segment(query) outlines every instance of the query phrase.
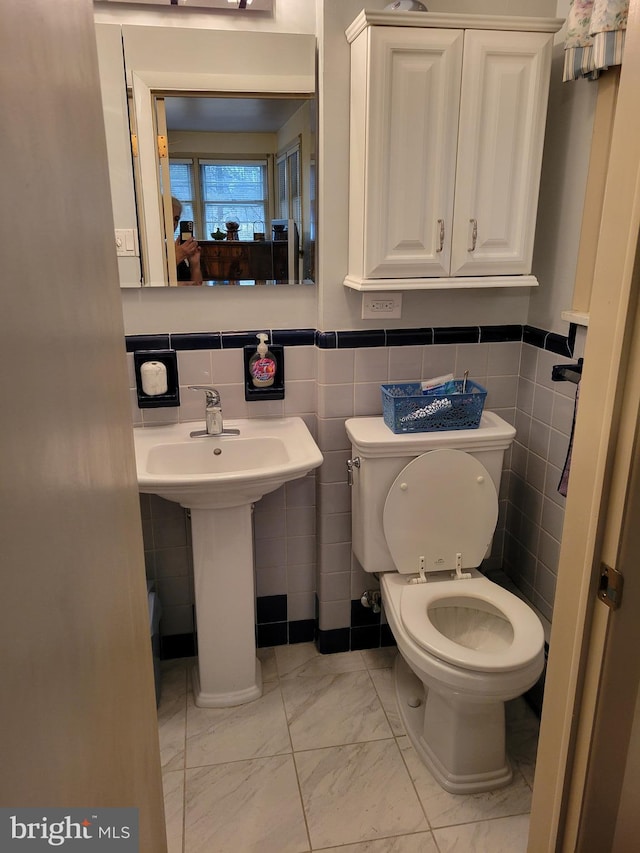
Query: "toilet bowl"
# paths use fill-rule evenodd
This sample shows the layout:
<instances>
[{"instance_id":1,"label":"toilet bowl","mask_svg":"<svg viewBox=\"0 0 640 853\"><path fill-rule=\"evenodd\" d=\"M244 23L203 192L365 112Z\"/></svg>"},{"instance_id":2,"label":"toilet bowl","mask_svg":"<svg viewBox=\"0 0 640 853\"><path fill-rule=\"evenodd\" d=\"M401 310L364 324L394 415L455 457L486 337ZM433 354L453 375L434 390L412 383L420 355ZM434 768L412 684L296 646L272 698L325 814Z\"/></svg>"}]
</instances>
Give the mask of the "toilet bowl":
<instances>
[{"instance_id":1,"label":"toilet bowl","mask_svg":"<svg viewBox=\"0 0 640 853\"><path fill-rule=\"evenodd\" d=\"M519 696L535 684L542 672L544 661L542 626L535 613L513 594L473 571L473 577L462 581L438 580L414 586L403 575L388 573L381 577L382 598L387 618L400 652L396 661L395 684L400 716L416 751L443 788L453 793L472 793L496 789L510 783L512 775L505 744L504 702Z\"/></svg>"},{"instance_id":2,"label":"toilet bowl","mask_svg":"<svg viewBox=\"0 0 640 853\"><path fill-rule=\"evenodd\" d=\"M512 774L505 748L504 702L522 694L538 680L544 665L544 634L539 618L525 602L487 579L477 569L490 548L498 516L498 491L503 455L516 431L493 413L486 412L478 429L434 434L394 435L376 418L349 419L346 424L354 453L352 502L353 550L365 571L380 572L381 593L387 619L400 653L396 661L395 682L400 715L415 749L442 787L454 793L470 793L495 789L510 783Z\"/></svg>"}]
</instances>

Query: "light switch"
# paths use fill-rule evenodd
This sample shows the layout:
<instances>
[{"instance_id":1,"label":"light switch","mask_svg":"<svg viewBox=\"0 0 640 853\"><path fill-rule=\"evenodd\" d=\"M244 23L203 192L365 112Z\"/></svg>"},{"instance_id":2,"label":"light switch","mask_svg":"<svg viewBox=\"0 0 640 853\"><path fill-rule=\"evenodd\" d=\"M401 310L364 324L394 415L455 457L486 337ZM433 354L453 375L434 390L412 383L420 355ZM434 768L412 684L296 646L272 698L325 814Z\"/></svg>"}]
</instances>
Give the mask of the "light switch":
<instances>
[{"instance_id":1,"label":"light switch","mask_svg":"<svg viewBox=\"0 0 640 853\"><path fill-rule=\"evenodd\" d=\"M135 229L115 229L115 238L117 253L118 257L135 257L139 256L137 233Z\"/></svg>"}]
</instances>

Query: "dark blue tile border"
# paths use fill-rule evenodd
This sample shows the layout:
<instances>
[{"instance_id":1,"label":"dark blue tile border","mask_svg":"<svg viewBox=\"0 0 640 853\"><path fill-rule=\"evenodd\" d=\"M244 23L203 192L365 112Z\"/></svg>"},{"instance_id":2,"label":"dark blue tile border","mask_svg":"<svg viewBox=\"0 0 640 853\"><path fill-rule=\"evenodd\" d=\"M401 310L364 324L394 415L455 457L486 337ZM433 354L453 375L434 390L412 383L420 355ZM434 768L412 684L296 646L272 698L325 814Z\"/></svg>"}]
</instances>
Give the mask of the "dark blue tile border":
<instances>
[{"instance_id":1,"label":"dark blue tile border","mask_svg":"<svg viewBox=\"0 0 640 853\"><path fill-rule=\"evenodd\" d=\"M433 328L418 328L416 329L394 329L386 331L386 346L392 346L429 345L433 344Z\"/></svg>"},{"instance_id":2,"label":"dark blue tile border","mask_svg":"<svg viewBox=\"0 0 640 853\"><path fill-rule=\"evenodd\" d=\"M131 352L147 350L163 350L170 349L170 336L167 334L156 334L152 335L130 335L125 338L127 352Z\"/></svg>"},{"instance_id":3,"label":"dark blue tile border","mask_svg":"<svg viewBox=\"0 0 640 853\"><path fill-rule=\"evenodd\" d=\"M525 326L523 330L523 342L534 346L541 349L544 349L544 345L547 332L532 326Z\"/></svg>"},{"instance_id":4,"label":"dark blue tile border","mask_svg":"<svg viewBox=\"0 0 640 853\"><path fill-rule=\"evenodd\" d=\"M255 330L221 332L222 348L225 349L240 348L251 345L257 345L257 335L261 333L268 333L268 343L272 343L271 335L271 331L267 329L257 329Z\"/></svg>"},{"instance_id":5,"label":"dark blue tile border","mask_svg":"<svg viewBox=\"0 0 640 853\"><path fill-rule=\"evenodd\" d=\"M294 330L273 330L272 339L273 344L288 346L307 346L315 344L316 333L316 329L296 329Z\"/></svg>"},{"instance_id":6,"label":"dark blue tile border","mask_svg":"<svg viewBox=\"0 0 640 853\"><path fill-rule=\"evenodd\" d=\"M559 355L570 357L573 355L573 350L575 342L576 331L570 327L570 333L568 337L531 326L525 326L523 332L523 342Z\"/></svg>"},{"instance_id":7,"label":"dark blue tile border","mask_svg":"<svg viewBox=\"0 0 640 853\"><path fill-rule=\"evenodd\" d=\"M544 349L560 355L571 357L573 353L573 349L570 345L567 337L555 333L549 332L545 339Z\"/></svg>"},{"instance_id":8,"label":"dark blue tile border","mask_svg":"<svg viewBox=\"0 0 640 853\"><path fill-rule=\"evenodd\" d=\"M182 351L189 350L216 350L221 348L221 340L219 331L212 333L183 333L171 334L171 341L173 349Z\"/></svg>"},{"instance_id":9,"label":"dark blue tile border","mask_svg":"<svg viewBox=\"0 0 640 853\"><path fill-rule=\"evenodd\" d=\"M433 328L434 338L434 344L467 343L479 343L481 331L479 326L474 326L470 327L455 327Z\"/></svg>"},{"instance_id":10,"label":"dark blue tile border","mask_svg":"<svg viewBox=\"0 0 640 853\"><path fill-rule=\"evenodd\" d=\"M316 346L321 349L335 349L337 346L337 332L326 332L316 331Z\"/></svg>"},{"instance_id":11,"label":"dark blue tile border","mask_svg":"<svg viewBox=\"0 0 640 853\"><path fill-rule=\"evenodd\" d=\"M480 326L480 342L484 343L499 342L518 342L522 340L523 332L523 325L502 325L500 326Z\"/></svg>"},{"instance_id":12,"label":"dark blue tile border","mask_svg":"<svg viewBox=\"0 0 640 853\"><path fill-rule=\"evenodd\" d=\"M573 355L577 327L571 323L568 337L527 325L506 324L484 326L423 328L322 331L309 329L247 330L126 336L126 352L172 348L177 350L234 349L256 344L257 333L265 330L269 335L269 343L286 346L315 346L320 349L372 347L394 347L399 346L515 342L519 341L568 357Z\"/></svg>"},{"instance_id":13,"label":"dark blue tile border","mask_svg":"<svg viewBox=\"0 0 640 853\"><path fill-rule=\"evenodd\" d=\"M386 336L384 330L357 330L353 331L337 331L337 348L379 347L386 347Z\"/></svg>"}]
</instances>

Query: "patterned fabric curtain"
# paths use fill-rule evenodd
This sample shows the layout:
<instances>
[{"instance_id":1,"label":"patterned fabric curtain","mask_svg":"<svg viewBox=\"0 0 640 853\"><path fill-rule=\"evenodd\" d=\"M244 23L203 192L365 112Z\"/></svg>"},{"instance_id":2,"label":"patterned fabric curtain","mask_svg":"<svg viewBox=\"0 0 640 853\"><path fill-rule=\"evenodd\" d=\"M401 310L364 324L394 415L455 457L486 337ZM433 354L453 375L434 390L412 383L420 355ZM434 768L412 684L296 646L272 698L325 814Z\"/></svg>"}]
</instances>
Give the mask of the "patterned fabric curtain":
<instances>
[{"instance_id":1,"label":"patterned fabric curtain","mask_svg":"<svg viewBox=\"0 0 640 853\"><path fill-rule=\"evenodd\" d=\"M571 0L567 21L567 35L565 43L564 68L564 81L573 80L582 77L596 79L602 71L613 65L621 65L623 52L629 4L629 0Z\"/></svg>"}]
</instances>

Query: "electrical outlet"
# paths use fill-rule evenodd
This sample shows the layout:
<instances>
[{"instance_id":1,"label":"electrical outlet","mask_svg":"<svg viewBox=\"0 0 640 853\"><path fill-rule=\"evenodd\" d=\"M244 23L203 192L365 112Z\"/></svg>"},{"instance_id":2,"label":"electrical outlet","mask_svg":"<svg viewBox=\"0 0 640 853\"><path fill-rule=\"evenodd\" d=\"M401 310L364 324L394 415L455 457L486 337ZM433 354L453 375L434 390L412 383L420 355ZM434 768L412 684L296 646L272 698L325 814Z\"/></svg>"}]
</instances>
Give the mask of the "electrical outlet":
<instances>
[{"instance_id":1,"label":"electrical outlet","mask_svg":"<svg viewBox=\"0 0 640 853\"><path fill-rule=\"evenodd\" d=\"M372 292L363 294L362 303L362 319L397 319L401 318L402 306L402 294L399 292L390 293L386 292Z\"/></svg>"}]
</instances>

